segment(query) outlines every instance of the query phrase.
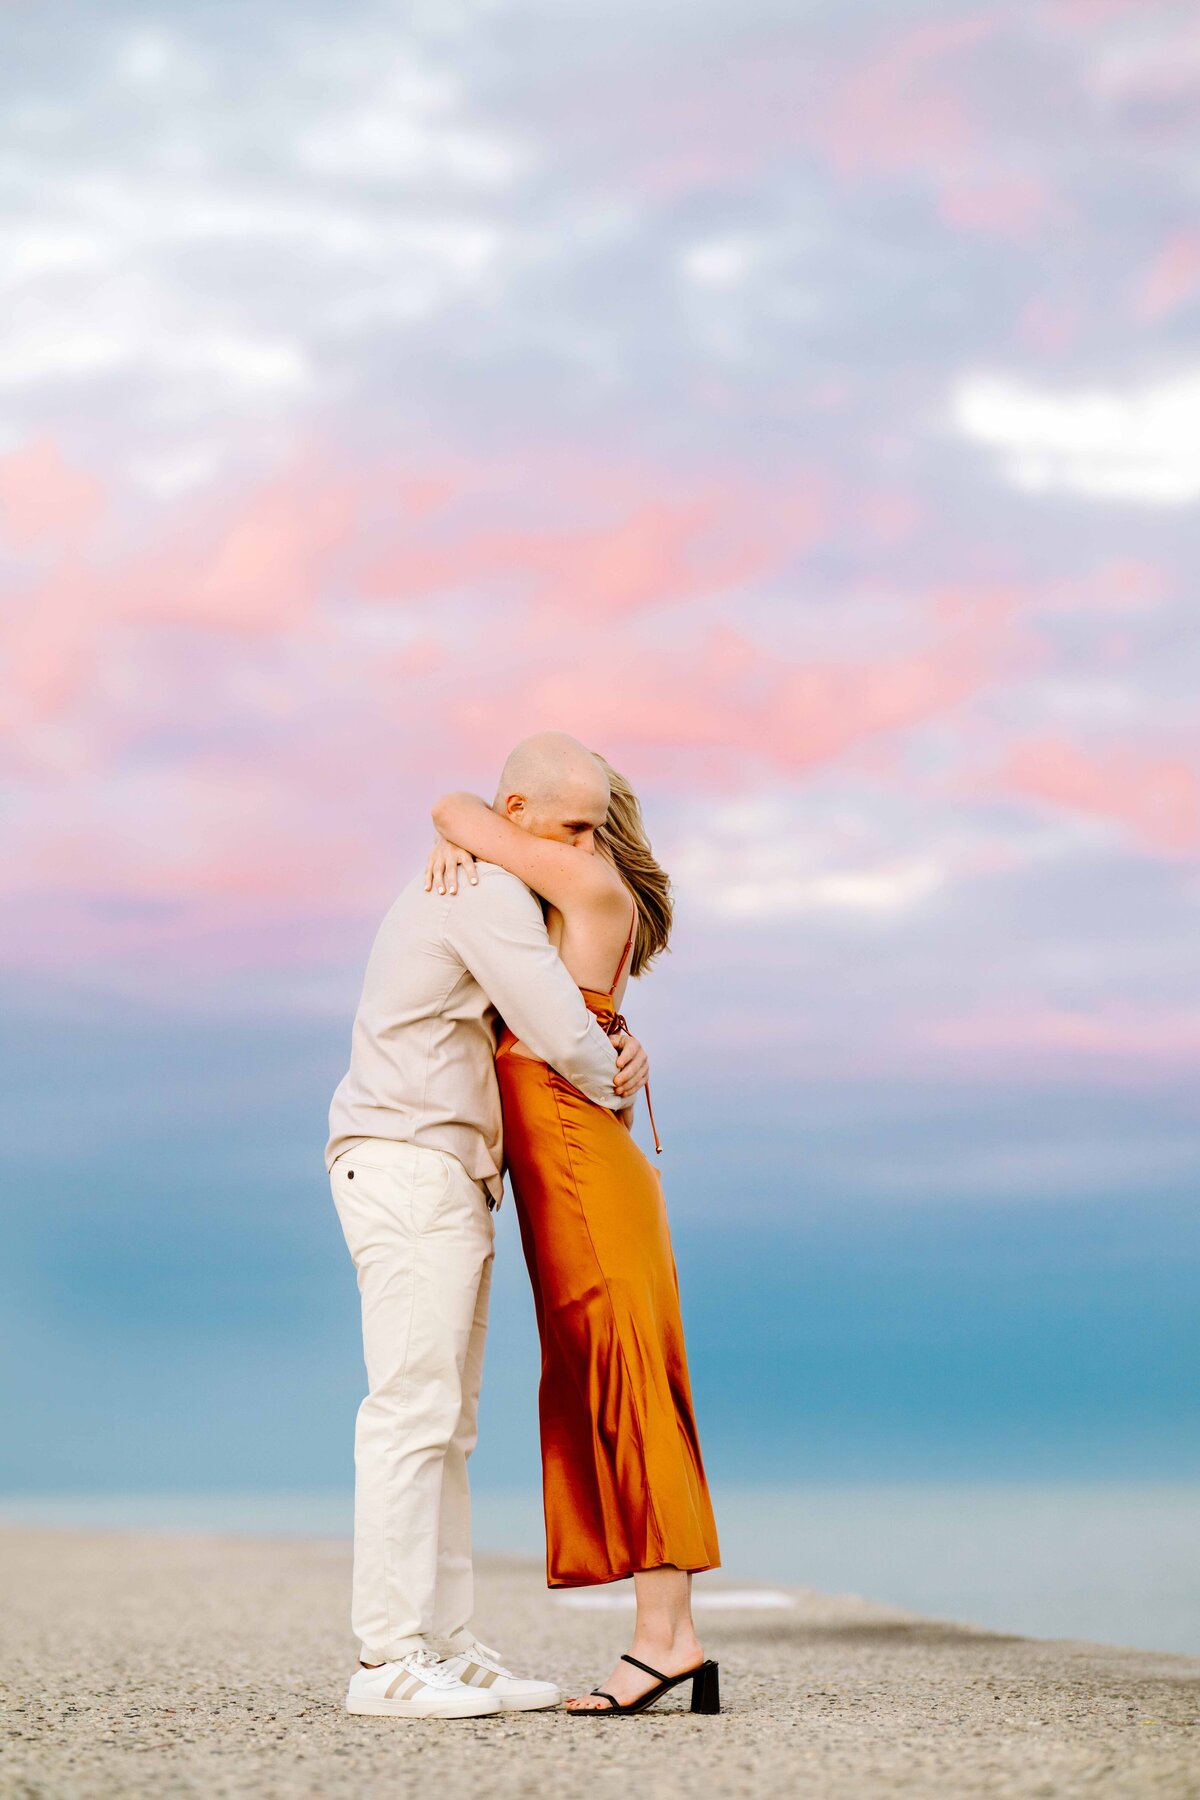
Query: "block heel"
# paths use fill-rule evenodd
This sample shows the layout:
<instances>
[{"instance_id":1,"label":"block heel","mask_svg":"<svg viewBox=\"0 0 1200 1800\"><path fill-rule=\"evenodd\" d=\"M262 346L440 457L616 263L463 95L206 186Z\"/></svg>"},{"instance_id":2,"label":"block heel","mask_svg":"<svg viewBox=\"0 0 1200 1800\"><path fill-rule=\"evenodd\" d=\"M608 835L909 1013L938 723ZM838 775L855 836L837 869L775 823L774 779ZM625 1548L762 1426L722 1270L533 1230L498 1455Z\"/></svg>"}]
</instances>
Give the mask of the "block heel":
<instances>
[{"instance_id":1,"label":"block heel","mask_svg":"<svg viewBox=\"0 0 1200 1800\"><path fill-rule=\"evenodd\" d=\"M706 1661L692 1678L691 1712L702 1714L718 1714L721 1710L719 1688L719 1665L714 1661Z\"/></svg>"}]
</instances>

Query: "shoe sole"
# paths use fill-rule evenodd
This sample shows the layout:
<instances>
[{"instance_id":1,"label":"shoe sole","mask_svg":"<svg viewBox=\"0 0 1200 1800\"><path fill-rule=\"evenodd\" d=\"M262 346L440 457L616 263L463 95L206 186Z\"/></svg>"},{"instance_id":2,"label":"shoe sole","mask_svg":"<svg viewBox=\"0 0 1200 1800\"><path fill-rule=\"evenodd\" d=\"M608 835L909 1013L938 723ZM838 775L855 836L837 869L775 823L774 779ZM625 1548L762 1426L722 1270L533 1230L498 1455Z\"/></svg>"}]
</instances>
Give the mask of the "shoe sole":
<instances>
[{"instance_id":1,"label":"shoe sole","mask_svg":"<svg viewBox=\"0 0 1200 1800\"><path fill-rule=\"evenodd\" d=\"M447 1711L423 1709L416 1702L393 1699L352 1698L347 1700L345 1709L348 1713L361 1716L384 1716L433 1720L452 1720L493 1715L504 1709L495 1703L474 1705L461 1710Z\"/></svg>"},{"instance_id":2,"label":"shoe sole","mask_svg":"<svg viewBox=\"0 0 1200 1800\"><path fill-rule=\"evenodd\" d=\"M556 1689L552 1698L513 1697L509 1698L499 1697L501 1709L505 1711L543 1710L561 1706L563 1696Z\"/></svg>"}]
</instances>

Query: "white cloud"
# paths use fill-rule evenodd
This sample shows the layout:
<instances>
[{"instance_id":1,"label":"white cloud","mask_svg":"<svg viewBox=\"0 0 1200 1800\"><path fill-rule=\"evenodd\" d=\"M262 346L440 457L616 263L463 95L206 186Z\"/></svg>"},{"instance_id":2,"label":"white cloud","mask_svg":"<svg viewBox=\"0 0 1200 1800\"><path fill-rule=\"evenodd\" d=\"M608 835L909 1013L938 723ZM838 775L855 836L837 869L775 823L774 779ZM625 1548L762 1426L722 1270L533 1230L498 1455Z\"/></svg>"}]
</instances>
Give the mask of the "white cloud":
<instances>
[{"instance_id":1,"label":"white cloud","mask_svg":"<svg viewBox=\"0 0 1200 1800\"><path fill-rule=\"evenodd\" d=\"M432 66L409 54L396 54L381 71L358 66L350 97L298 133L292 151L299 166L322 176L376 183L416 184L443 181L468 189L490 190L508 187L529 165L530 151L511 136L469 120L463 83L446 69Z\"/></svg>"},{"instance_id":2,"label":"white cloud","mask_svg":"<svg viewBox=\"0 0 1200 1800\"><path fill-rule=\"evenodd\" d=\"M246 391L269 390L291 391L309 386L313 371L303 347L287 339L262 337L240 332L206 332L186 342L163 341L155 357L160 367L216 380L224 387Z\"/></svg>"},{"instance_id":3,"label":"white cloud","mask_svg":"<svg viewBox=\"0 0 1200 1800\"><path fill-rule=\"evenodd\" d=\"M93 270L105 260L105 242L96 233L75 225L58 226L32 218L27 225L9 225L0 259L0 286L16 286L26 280L73 271Z\"/></svg>"},{"instance_id":4,"label":"white cloud","mask_svg":"<svg viewBox=\"0 0 1200 1800\"><path fill-rule=\"evenodd\" d=\"M128 331L84 324L69 318L44 318L39 322L31 322L24 331L10 331L0 352L0 388L12 389L30 388L57 381L71 381L103 374L128 364L133 353L133 342Z\"/></svg>"},{"instance_id":5,"label":"white cloud","mask_svg":"<svg viewBox=\"0 0 1200 1800\"><path fill-rule=\"evenodd\" d=\"M1194 95L1200 84L1200 36L1175 28L1173 21L1165 21L1156 31L1152 21L1134 18L1133 29L1117 35L1096 33L1081 72L1086 85L1103 102L1122 104L1146 100L1153 101Z\"/></svg>"},{"instance_id":6,"label":"white cloud","mask_svg":"<svg viewBox=\"0 0 1200 1800\"><path fill-rule=\"evenodd\" d=\"M447 179L464 186L490 188L507 186L521 172L525 160L516 148L499 136L461 126L431 124L382 112L354 112L344 118L328 120L306 133L297 146L297 162L314 172L346 179L409 184L432 179Z\"/></svg>"},{"instance_id":7,"label":"white cloud","mask_svg":"<svg viewBox=\"0 0 1200 1800\"><path fill-rule=\"evenodd\" d=\"M185 56L174 43L160 32L149 30L138 30L121 42L117 50L114 66L119 78L135 86L154 86L181 67L187 67L195 52L190 50Z\"/></svg>"},{"instance_id":8,"label":"white cloud","mask_svg":"<svg viewBox=\"0 0 1200 1800\"><path fill-rule=\"evenodd\" d=\"M482 112L455 56L432 58L401 29L348 29L337 25L282 27L271 77L247 114L232 40L220 107L204 91L222 69L223 47L150 26L98 32L95 78L85 108L64 116L30 98L13 107L0 133L4 228L0 280L8 323L0 359L0 384L14 437L28 436L67 402L80 418L103 408L122 439L123 464L141 488L163 497L206 481L222 414L237 420L238 446L265 452L264 435L290 424L304 403L354 387L381 331L414 330L473 296L493 299L515 240L506 198L532 156L525 134Z\"/></svg>"},{"instance_id":9,"label":"white cloud","mask_svg":"<svg viewBox=\"0 0 1200 1800\"><path fill-rule=\"evenodd\" d=\"M351 335L380 324L412 323L433 315L457 296L473 288L497 262L506 240L502 230L466 219L441 218L424 221L402 221L389 228L386 260L378 263L354 285L345 284L320 312L321 323L338 333Z\"/></svg>"},{"instance_id":10,"label":"white cloud","mask_svg":"<svg viewBox=\"0 0 1200 1800\"><path fill-rule=\"evenodd\" d=\"M759 256L758 246L746 237L727 237L703 241L692 246L682 255L681 264L685 277L703 287L724 288L739 286L753 271Z\"/></svg>"},{"instance_id":11,"label":"white cloud","mask_svg":"<svg viewBox=\"0 0 1200 1800\"><path fill-rule=\"evenodd\" d=\"M920 859L904 863L881 864L871 868L808 874L789 873L785 867L766 867L752 878L735 876L727 869L719 870L711 866L702 872L705 895L713 909L728 916L775 918L807 912L822 911L862 914L882 914L902 910L917 903L940 886L944 875L935 862ZM694 880L696 871L690 868L687 875Z\"/></svg>"},{"instance_id":12,"label":"white cloud","mask_svg":"<svg viewBox=\"0 0 1200 1800\"><path fill-rule=\"evenodd\" d=\"M142 490L161 500L171 500L214 479L232 450L232 446L219 440L161 448L155 452L130 458L127 467L128 475Z\"/></svg>"},{"instance_id":13,"label":"white cloud","mask_svg":"<svg viewBox=\"0 0 1200 1800\"><path fill-rule=\"evenodd\" d=\"M237 332L173 329L166 319L148 325L132 313L123 318L115 308L110 320L84 326L73 317L49 313L9 336L0 355L0 388L11 391L105 376L122 369L141 369L160 376L182 377L193 384L193 400L202 397L196 382L215 389L223 400L236 394L291 393L309 387L313 372L304 348L287 339Z\"/></svg>"},{"instance_id":14,"label":"white cloud","mask_svg":"<svg viewBox=\"0 0 1200 1800\"><path fill-rule=\"evenodd\" d=\"M693 830L671 849L668 862L678 886L712 912L728 917L769 920L815 912L865 916L895 913L917 905L946 882L950 870L938 856L896 850L878 842L873 845L859 837L857 826L847 830L843 822L818 819L818 806L810 806L805 827L789 806L767 798L734 809L714 808L703 829Z\"/></svg>"},{"instance_id":15,"label":"white cloud","mask_svg":"<svg viewBox=\"0 0 1200 1800\"><path fill-rule=\"evenodd\" d=\"M1031 493L1067 492L1089 499L1159 506L1186 505L1200 498L1200 372L1190 371L1175 378L1127 390L1092 388L1059 393L1006 377L974 374L963 377L952 391L951 410L954 426L961 434L998 452L1002 476L1012 485Z\"/></svg>"}]
</instances>

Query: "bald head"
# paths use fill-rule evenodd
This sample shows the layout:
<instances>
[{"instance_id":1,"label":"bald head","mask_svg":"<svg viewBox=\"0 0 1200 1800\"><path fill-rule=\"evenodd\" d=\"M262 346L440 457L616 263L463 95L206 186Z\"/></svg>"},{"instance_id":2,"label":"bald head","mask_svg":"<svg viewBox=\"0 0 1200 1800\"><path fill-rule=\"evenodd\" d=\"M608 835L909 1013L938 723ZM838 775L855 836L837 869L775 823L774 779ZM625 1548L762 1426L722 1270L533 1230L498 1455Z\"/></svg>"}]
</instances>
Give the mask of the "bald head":
<instances>
[{"instance_id":1,"label":"bald head","mask_svg":"<svg viewBox=\"0 0 1200 1800\"><path fill-rule=\"evenodd\" d=\"M516 744L504 764L493 809L536 835L591 847L591 832L605 821L609 802L609 779L595 756L579 741L561 732L540 732Z\"/></svg>"}]
</instances>

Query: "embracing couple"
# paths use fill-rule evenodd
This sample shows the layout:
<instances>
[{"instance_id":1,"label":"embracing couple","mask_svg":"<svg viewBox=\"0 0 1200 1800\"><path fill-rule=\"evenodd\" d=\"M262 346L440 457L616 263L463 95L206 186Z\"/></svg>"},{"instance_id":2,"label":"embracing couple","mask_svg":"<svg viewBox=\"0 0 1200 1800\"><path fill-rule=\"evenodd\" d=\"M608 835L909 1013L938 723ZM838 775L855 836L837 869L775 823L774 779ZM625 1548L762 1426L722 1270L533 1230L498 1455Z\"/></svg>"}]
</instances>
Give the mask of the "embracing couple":
<instances>
[{"instance_id":1,"label":"embracing couple","mask_svg":"<svg viewBox=\"0 0 1200 1800\"><path fill-rule=\"evenodd\" d=\"M508 1171L533 1291L543 1359L539 1401L549 1587L584 1586L633 1576L638 1605L632 1646L601 1687L566 1704L591 1717L642 1710L670 1688L690 1680L693 1711L719 1711L716 1664L706 1660L692 1625L691 1573L719 1566L717 1539L692 1409L675 1269L660 1177L631 1134L633 1104L648 1075L648 1060L619 1013L625 985L666 946L672 918L668 878L652 857L635 794L605 761L565 734L544 733L521 742L507 759L494 802L450 794L433 809L438 837L426 868L399 896L377 932L353 1029L351 1064L331 1103L325 1166L360 1288L368 1392L357 1413L352 1623L361 1656L346 1698L351 1713L448 1718L559 1705L555 1684L517 1674L475 1636L467 1461L475 1441L497 1207Z\"/></svg>"}]
</instances>

